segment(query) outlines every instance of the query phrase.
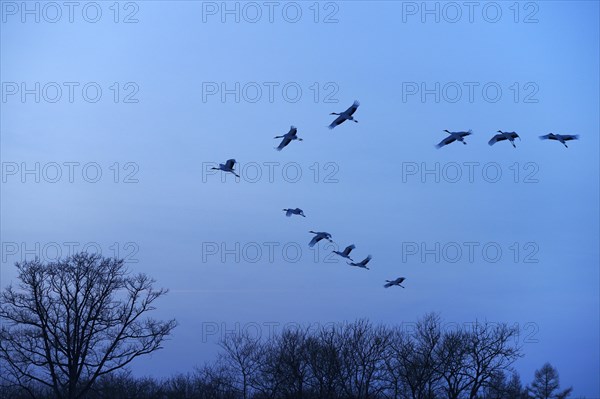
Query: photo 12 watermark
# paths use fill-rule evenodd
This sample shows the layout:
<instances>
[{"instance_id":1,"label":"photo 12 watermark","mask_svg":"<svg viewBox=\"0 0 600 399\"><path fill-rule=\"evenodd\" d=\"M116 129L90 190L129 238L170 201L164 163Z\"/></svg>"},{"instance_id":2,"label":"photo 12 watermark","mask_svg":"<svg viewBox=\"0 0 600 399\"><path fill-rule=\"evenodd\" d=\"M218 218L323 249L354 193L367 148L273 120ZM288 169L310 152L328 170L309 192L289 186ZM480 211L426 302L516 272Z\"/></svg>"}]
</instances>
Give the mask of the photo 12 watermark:
<instances>
[{"instance_id":1,"label":"photo 12 watermark","mask_svg":"<svg viewBox=\"0 0 600 399\"><path fill-rule=\"evenodd\" d=\"M79 241L64 241L60 242L54 241L44 242L38 241L34 242L16 241L3 241L1 244L1 253L2 263L8 263L23 262L38 259L43 262L55 262L74 255L79 252L83 252L121 259L126 263L139 263L137 256L139 251L139 245L136 241L115 242L108 244L103 244L98 242L92 241L83 242Z\"/></svg>"},{"instance_id":2,"label":"photo 12 watermark","mask_svg":"<svg viewBox=\"0 0 600 399\"><path fill-rule=\"evenodd\" d=\"M439 241L404 241L400 243L401 263L411 263L432 264L449 263L453 264L458 262L495 264L501 262L508 262L518 264L536 264L540 262L538 256L540 249L538 243L534 241L520 242L474 241L449 241L445 242Z\"/></svg>"},{"instance_id":3,"label":"photo 12 watermark","mask_svg":"<svg viewBox=\"0 0 600 399\"><path fill-rule=\"evenodd\" d=\"M339 91L339 85L335 82L313 82L309 84L305 84L291 81L284 82L270 81L263 81L259 82L255 81L244 82L236 81L206 81L202 83L201 95L203 103L215 102L228 103L274 103L278 102L293 103L297 103L302 100L309 101L316 103L332 103L334 104L339 102L337 95Z\"/></svg>"},{"instance_id":4,"label":"photo 12 watermark","mask_svg":"<svg viewBox=\"0 0 600 399\"><path fill-rule=\"evenodd\" d=\"M44 183L97 183L104 182L130 184L135 184L139 183L139 178L138 173L140 168L138 163L129 161L121 162L115 162L103 164L93 161L86 162L78 161L21 162L12 161L1 162L1 179L2 183L19 183L23 184Z\"/></svg>"},{"instance_id":5,"label":"photo 12 watermark","mask_svg":"<svg viewBox=\"0 0 600 399\"><path fill-rule=\"evenodd\" d=\"M79 23L95 24L104 21L108 21L113 23L134 24L139 23L140 2L124 1L115 1L82 2L76 1L0 1L1 20L3 24L14 23L39 23L53 24L66 23L70 24Z\"/></svg>"},{"instance_id":6,"label":"photo 12 watermark","mask_svg":"<svg viewBox=\"0 0 600 399\"><path fill-rule=\"evenodd\" d=\"M277 1L202 1L202 23L244 23L248 24L265 23L281 23L294 24L306 21L316 24L335 24L339 22L340 3L328 1L299 2L291 1L281 2Z\"/></svg>"},{"instance_id":7,"label":"photo 12 watermark","mask_svg":"<svg viewBox=\"0 0 600 399\"><path fill-rule=\"evenodd\" d=\"M340 168L336 162L315 162L308 164L303 164L296 162L262 161L263 162L251 161L247 162L235 163L233 171L227 171L219 170L220 162L202 162L201 167L201 183L215 182L226 183L231 182L242 183L289 183L293 184L301 182L310 182L316 184L335 184L340 182L338 175Z\"/></svg>"},{"instance_id":8,"label":"photo 12 watermark","mask_svg":"<svg viewBox=\"0 0 600 399\"><path fill-rule=\"evenodd\" d=\"M538 96L540 89L538 83L532 81L524 82L519 82L503 83L491 81L484 82L474 81L466 81L462 82L454 81L445 82L435 81L406 81L401 84L402 103L486 103L491 104L501 102L509 102L527 104L536 104L540 102Z\"/></svg>"},{"instance_id":9,"label":"photo 12 watermark","mask_svg":"<svg viewBox=\"0 0 600 399\"><path fill-rule=\"evenodd\" d=\"M460 162L427 162L403 161L401 164L401 183L408 183L434 184L483 183L494 184L504 182L518 184L536 184L540 182L539 175L540 168L538 163L534 162L515 162L508 164L493 162L466 161Z\"/></svg>"},{"instance_id":10,"label":"photo 12 watermark","mask_svg":"<svg viewBox=\"0 0 600 399\"><path fill-rule=\"evenodd\" d=\"M449 24L464 23L494 23L507 22L529 24L538 24L540 7L539 2L530 1L526 2L506 1L498 2L490 1L486 2L472 1L403 1L401 5L401 23L445 23Z\"/></svg>"},{"instance_id":11,"label":"photo 12 watermark","mask_svg":"<svg viewBox=\"0 0 600 399\"><path fill-rule=\"evenodd\" d=\"M228 322L220 321L202 321L200 328L200 343L207 343L219 342L234 336L244 336L256 341L260 340L269 341L279 336L286 331L302 331L312 334L317 334L321 331L340 331L354 323L349 321L315 322L306 323L274 321ZM539 324L533 321L500 323L491 321L481 322L462 322L446 321L440 323L440 333L462 332L470 332L485 325L488 329L500 328L504 325L516 331L512 338L516 345L525 344L539 344ZM418 333L418 323L402 321L394 328L402 333L411 334Z\"/></svg>"},{"instance_id":12,"label":"photo 12 watermark","mask_svg":"<svg viewBox=\"0 0 600 399\"><path fill-rule=\"evenodd\" d=\"M311 234L307 232L306 242L288 241L267 241L263 242L249 241L209 241L201 243L201 260L203 264L214 264L218 263L235 265L240 264L295 264L303 260L309 262L334 264L346 262L351 258L343 259L332 251L342 251L345 247L339 247L337 243L326 241L312 247L308 245L312 238Z\"/></svg>"},{"instance_id":13,"label":"photo 12 watermark","mask_svg":"<svg viewBox=\"0 0 600 399\"><path fill-rule=\"evenodd\" d=\"M2 103L48 103L52 104L59 103L91 103L108 102L128 104L136 104L140 102L139 94L140 90L140 86L135 82L113 82L106 84L99 83L94 81L81 82L75 81L67 81L59 82L53 81L47 82L3 81L1 84L1 95Z\"/></svg>"}]
</instances>

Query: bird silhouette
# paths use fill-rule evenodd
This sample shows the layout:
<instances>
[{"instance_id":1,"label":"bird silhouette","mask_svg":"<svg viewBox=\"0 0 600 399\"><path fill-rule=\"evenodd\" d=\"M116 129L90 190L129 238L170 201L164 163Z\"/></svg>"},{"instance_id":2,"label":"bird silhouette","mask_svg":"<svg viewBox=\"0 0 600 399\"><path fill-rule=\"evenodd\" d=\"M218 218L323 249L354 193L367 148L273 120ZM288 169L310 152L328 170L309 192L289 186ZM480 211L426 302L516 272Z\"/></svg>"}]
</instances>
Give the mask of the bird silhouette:
<instances>
[{"instance_id":1,"label":"bird silhouette","mask_svg":"<svg viewBox=\"0 0 600 399\"><path fill-rule=\"evenodd\" d=\"M347 120L350 120L358 123L358 121L354 119L353 115L356 111L360 103L355 100L354 102L348 109L341 113L337 113L333 112L329 115L339 115L328 127L332 129L341 124Z\"/></svg>"},{"instance_id":2,"label":"bird silhouette","mask_svg":"<svg viewBox=\"0 0 600 399\"><path fill-rule=\"evenodd\" d=\"M443 130L450 135L445 138L439 143L436 146L438 149L451 143L455 141L457 141L461 142L466 145L467 144L464 140L465 137L472 134L471 130L464 132L466 131L456 132L451 132L447 130Z\"/></svg>"},{"instance_id":3,"label":"bird silhouette","mask_svg":"<svg viewBox=\"0 0 600 399\"><path fill-rule=\"evenodd\" d=\"M371 255L368 255L367 258L366 258L360 262L354 263L356 262L347 262L350 266L354 266L370 270L367 266L367 265L372 258Z\"/></svg>"},{"instance_id":4,"label":"bird silhouette","mask_svg":"<svg viewBox=\"0 0 600 399\"><path fill-rule=\"evenodd\" d=\"M332 251L332 253L334 253L342 257L350 260L353 261L353 260L349 255L352 250L355 249L355 245L352 244L352 245L347 246L342 252L338 251Z\"/></svg>"},{"instance_id":5,"label":"bird silhouette","mask_svg":"<svg viewBox=\"0 0 600 399\"><path fill-rule=\"evenodd\" d=\"M563 135L559 134L549 133L549 134L542 136L540 136L540 139L545 140L555 140L561 143L567 148L566 141L577 140L579 139L579 135Z\"/></svg>"},{"instance_id":6,"label":"bird silhouette","mask_svg":"<svg viewBox=\"0 0 600 399\"><path fill-rule=\"evenodd\" d=\"M309 241L309 246L312 247L317 243L322 240L325 239L331 242L333 242L331 239L332 235L326 232L322 232L308 231L311 233L316 235L311 239L310 243Z\"/></svg>"},{"instance_id":7,"label":"bird silhouette","mask_svg":"<svg viewBox=\"0 0 600 399\"><path fill-rule=\"evenodd\" d=\"M303 210L299 208L291 209L293 208L282 209L286 212L286 216L289 217L294 214L295 215L299 215L303 217L305 217Z\"/></svg>"},{"instance_id":8,"label":"bird silhouette","mask_svg":"<svg viewBox=\"0 0 600 399\"><path fill-rule=\"evenodd\" d=\"M520 138L518 139L521 140L520 136L515 132L503 132L500 130L497 131L499 134L494 135L489 141L488 144L491 146L500 141L509 140L512 145L515 149L517 147L516 146L514 142L516 138Z\"/></svg>"},{"instance_id":9,"label":"bird silhouette","mask_svg":"<svg viewBox=\"0 0 600 399\"><path fill-rule=\"evenodd\" d=\"M233 174L237 177L239 178L240 176L234 172L234 165L236 164L236 160L234 159L228 159L225 164L219 164L219 167L213 167L210 169L216 170L220 170L224 172L228 172Z\"/></svg>"},{"instance_id":10,"label":"bird silhouette","mask_svg":"<svg viewBox=\"0 0 600 399\"><path fill-rule=\"evenodd\" d=\"M290 143L294 140L303 141L303 139L298 137L297 134L297 128L293 126L290 126L290 128L289 132L284 135L280 136L276 136L273 138L283 138L283 139L279 145L276 149L276 150L280 151Z\"/></svg>"},{"instance_id":11,"label":"bird silhouette","mask_svg":"<svg viewBox=\"0 0 600 399\"><path fill-rule=\"evenodd\" d=\"M394 286L399 286L403 288L405 288L405 287L401 285L404 280L405 282L405 278L404 277L400 277L394 280L386 280L386 285L385 283L384 287L387 288Z\"/></svg>"}]
</instances>

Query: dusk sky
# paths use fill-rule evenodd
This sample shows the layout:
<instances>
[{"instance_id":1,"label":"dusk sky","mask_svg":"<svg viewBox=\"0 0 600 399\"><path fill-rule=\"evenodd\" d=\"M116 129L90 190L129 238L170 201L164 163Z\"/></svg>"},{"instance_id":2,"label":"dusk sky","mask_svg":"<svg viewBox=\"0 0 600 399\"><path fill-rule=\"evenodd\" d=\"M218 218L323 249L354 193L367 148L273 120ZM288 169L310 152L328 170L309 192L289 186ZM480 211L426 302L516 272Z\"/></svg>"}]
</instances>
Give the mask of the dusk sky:
<instances>
[{"instance_id":1,"label":"dusk sky","mask_svg":"<svg viewBox=\"0 0 600 399\"><path fill-rule=\"evenodd\" d=\"M15 262L37 256L47 262L81 249L124 258L133 271L146 273L171 292L159 301L153 316L180 322L164 349L131 364L135 375L169 376L215 359L220 336L244 328L266 336L290 323L315 326L365 319L390 325L414 322L428 312L439 312L448 329L478 320L517 325L524 355L515 365L526 385L547 360L559 370L562 387L574 386L573 397L600 398L599 56L599 3L595 1L475 2L470 7L461 2L204 2L196 1L80 2L72 8L58 3L1 1L0 47L2 188L0 229L2 248L0 284L3 288L16 278ZM355 243L354 260L371 255L370 271L351 267L329 252ZM356 100L361 101L355 118L329 131L327 126ZM473 130L465 142L434 148L446 135L444 131ZM487 145L497 130L518 132L515 149L506 141ZM336 245L321 242L311 250L309 230L330 232ZM565 148L560 142L538 139L549 132L580 135ZM303 142L294 141L278 153L275 148L293 124ZM234 157L240 178L209 169ZM406 276L405 287L382 288L385 280ZM307 217L285 217L283 208L302 208Z\"/></svg>"}]
</instances>

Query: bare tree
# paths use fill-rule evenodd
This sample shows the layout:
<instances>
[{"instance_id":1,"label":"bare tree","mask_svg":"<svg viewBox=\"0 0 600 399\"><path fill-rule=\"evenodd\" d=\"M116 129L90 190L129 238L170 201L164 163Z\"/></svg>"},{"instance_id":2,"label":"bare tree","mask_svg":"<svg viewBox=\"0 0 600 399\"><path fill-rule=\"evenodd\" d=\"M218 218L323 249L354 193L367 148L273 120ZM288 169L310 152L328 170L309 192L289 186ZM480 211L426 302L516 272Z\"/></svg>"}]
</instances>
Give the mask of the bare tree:
<instances>
[{"instance_id":1,"label":"bare tree","mask_svg":"<svg viewBox=\"0 0 600 399\"><path fill-rule=\"evenodd\" d=\"M308 360L306 343L308 331L298 327L285 329L275 340L273 348L276 361L278 366L276 369L275 378L281 382L278 396L284 398L303 398L306 390L309 385L310 371Z\"/></svg>"},{"instance_id":2,"label":"bare tree","mask_svg":"<svg viewBox=\"0 0 600 399\"><path fill-rule=\"evenodd\" d=\"M199 389L198 399L235 399L239 398L238 392L232 388L231 375L230 371L226 369L223 365L219 364L214 365L206 364L206 365L195 370L195 376Z\"/></svg>"},{"instance_id":3,"label":"bare tree","mask_svg":"<svg viewBox=\"0 0 600 399\"><path fill-rule=\"evenodd\" d=\"M221 340L220 345L226 352L218 358L224 368L231 371L231 376L230 381L235 385L231 388L237 389L241 392L244 399L249 398L249 390L251 381L259 367L259 353L260 343L258 339L252 337L247 331L236 334L227 335Z\"/></svg>"},{"instance_id":4,"label":"bare tree","mask_svg":"<svg viewBox=\"0 0 600 399\"><path fill-rule=\"evenodd\" d=\"M342 331L340 353L341 351L341 380L346 396L359 399L373 397L379 389L379 382L382 378L386 368L385 361L386 348L390 339L390 332L384 326L374 326L366 320L362 319L344 327Z\"/></svg>"},{"instance_id":5,"label":"bare tree","mask_svg":"<svg viewBox=\"0 0 600 399\"><path fill-rule=\"evenodd\" d=\"M167 293L166 289L153 289L154 280L143 274L132 275L122 261L85 253L80 253L63 260L44 264L37 260L16 263L19 282L16 288L12 283L0 294L0 319L4 322L0 331L0 358L7 366L1 378L28 391L31 397L37 396L30 387L37 384L48 387L57 399L82 399L99 377L123 368L136 358L160 349L163 342L176 326L176 320L158 321L144 316L155 308L154 301Z\"/></svg>"},{"instance_id":6,"label":"bare tree","mask_svg":"<svg viewBox=\"0 0 600 399\"><path fill-rule=\"evenodd\" d=\"M430 399L435 397L438 382L441 378L436 367L436 360L435 355L442 339L441 322L439 315L434 313L427 313L423 318L418 320L415 330L409 336L409 340L405 341L402 354L403 354L402 361L405 373L403 377L406 384L410 389L413 399Z\"/></svg>"},{"instance_id":7,"label":"bare tree","mask_svg":"<svg viewBox=\"0 0 600 399\"><path fill-rule=\"evenodd\" d=\"M445 383L443 389L446 393L448 399L458 399L462 397L464 393L470 390L472 379L467 372L468 364L468 334L464 331L458 330L445 332L442 337L440 344L436 351L436 367L437 371Z\"/></svg>"},{"instance_id":8,"label":"bare tree","mask_svg":"<svg viewBox=\"0 0 600 399\"><path fill-rule=\"evenodd\" d=\"M471 399L476 399L479 392L493 377L499 373L503 373L510 370L510 366L521 356L520 348L516 345L515 340L518 333L517 329L509 327L505 324L480 323L475 322L472 330L466 335L467 339L467 351L469 359L468 373L471 378L469 397Z\"/></svg>"},{"instance_id":9,"label":"bare tree","mask_svg":"<svg viewBox=\"0 0 600 399\"><path fill-rule=\"evenodd\" d=\"M339 335L335 326L321 328L314 336L307 337L306 346L306 355L308 364L312 378L313 388L318 398L335 398L339 397L339 379L341 363L340 357L338 351L338 343L337 338Z\"/></svg>"},{"instance_id":10,"label":"bare tree","mask_svg":"<svg viewBox=\"0 0 600 399\"><path fill-rule=\"evenodd\" d=\"M415 324L415 328L411 331L406 331L398 327L392 330L391 338L387 348L386 363L387 370L386 377L389 385L388 390L393 398L429 399L434 397L439 377L435 365L435 352L438 347L441 336L439 317L434 314L429 314Z\"/></svg>"}]
</instances>

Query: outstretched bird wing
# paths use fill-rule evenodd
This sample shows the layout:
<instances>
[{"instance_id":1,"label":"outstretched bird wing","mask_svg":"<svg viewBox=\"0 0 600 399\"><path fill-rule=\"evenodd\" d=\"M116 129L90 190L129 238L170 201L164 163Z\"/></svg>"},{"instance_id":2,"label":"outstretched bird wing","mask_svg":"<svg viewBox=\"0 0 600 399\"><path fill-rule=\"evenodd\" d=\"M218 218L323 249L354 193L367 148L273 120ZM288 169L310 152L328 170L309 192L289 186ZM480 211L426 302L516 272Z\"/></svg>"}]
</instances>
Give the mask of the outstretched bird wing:
<instances>
[{"instance_id":1,"label":"outstretched bird wing","mask_svg":"<svg viewBox=\"0 0 600 399\"><path fill-rule=\"evenodd\" d=\"M457 139L456 138L452 136L449 136L444 139L439 143L435 146L438 148L440 148L453 142Z\"/></svg>"},{"instance_id":2,"label":"outstretched bird wing","mask_svg":"<svg viewBox=\"0 0 600 399\"><path fill-rule=\"evenodd\" d=\"M337 126L344 122L346 119L344 116L340 115L328 126L330 130Z\"/></svg>"},{"instance_id":3,"label":"outstretched bird wing","mask_svg":"<svg viewBox=\"0 0 600 399\"><path fill-rule=\"evenodd\" d=\"M361 264L366 266L372 258L371 255L368 255L367 258L364 259L361 263Z\"/></svg>"},{"instance_id":4,"label":"outstretched bird wing","mask_svg":"<svg viewBox=\"0 0 600 399\"><path fill-rule=\"evenodd\" d=\"M344 112L351 116L352 115L356 112L357 109L360 104L357 100L355 100L352 106L351 106Z\"/></svg>"},{"instance_id":5,"label":"outstretched bird wing","mask_svg":"<svg viewBox=\"0 0 600 399\"><path fill-rule=\"evenodd\" d=\"M348 256L353 249L355 249L355 244L354 246L353 244L348 246L344 249L343 254L347 256Z\"/></svg>"},{"instance_id":6,"label":"outstretched bird wing","mask_svg":"<svg viewBox=\"0 0 600 399\"><path fill-rule=\"evenodd\" d=\"M290 139L291 138L285 137L276 149L276 150L280 151L289 144L292 140Z\"/></svg>"},{"instance_id":7,"label":"outstretched bird wing","mask_svg":"<svg viewBox=\"0 0 600 399\"><path fill-rule=\"evenodd\" d=\"M579 136L577 135L564 135L562 136L563 140L567 141L579 139Z\"/></svg>"},{"instance_id":8,"label":"outstretched bird wing","mask_svg":"<svg viewBox=\"0 0 600 399\"><path fill-rule=\"evenodd\" d=\"M502 134L498 134L494 136L490 139L488 143L490 146L495 144L496 142L505 140L508 138Z\"/></svg>"},{"instance_id":9,"label":"outstretched bird wing","mask_svg":"<svg viewBox=\"0 0 600 399\"><path fill-rule=\"evenodd\" d=\"M229 169L233 169L234 165L235 165L236 161L235 159L229 159L228 161L227 159L225 166Z\"/></svg>"},{"instance_id":10,"label":"outstretched bird wing","mask_svg":"<svg viewBox=\"0 0 600 399\"><path fill-rule=\"evenodd\" d=\"M388 282L383 286L386 288L388 288L394 285L392 282Z\"/></svg>"},{"instance_id":11,"label":"outstretched bird wing","mask_svg":"<svg viewBox=\"0 0 600 399\"><path fill-rule=\"evenodd\" d=\"M292 211L291 209L287 209L286 212L286 216L289 217L292 215Z\"/></svg>"},{"instance_id":12,"label":"outstretched bird wing","mask_svg":"<svg viewBox=\"0 0 600 399\"><path fill-rule=\"evenodd\" d=\"M314 237L313 237L309 243L309 247L314 247L315 244L323 238L318 235Z\"/></svg>"}]
</instances>

